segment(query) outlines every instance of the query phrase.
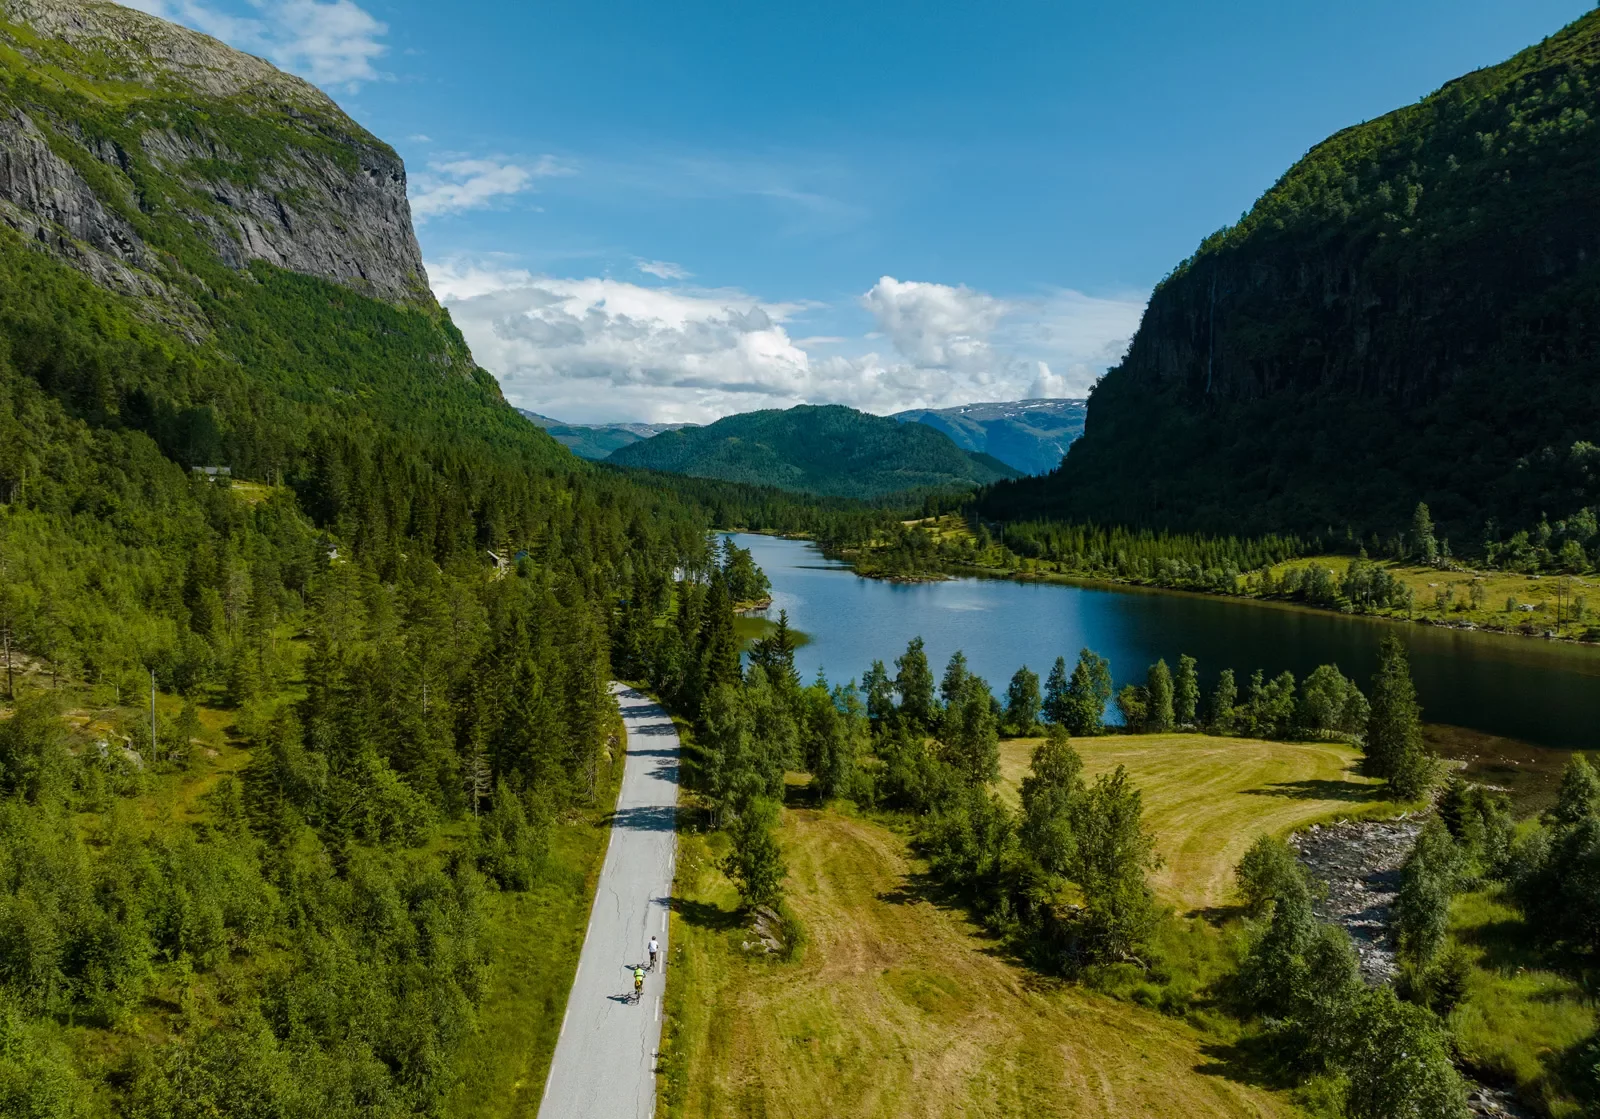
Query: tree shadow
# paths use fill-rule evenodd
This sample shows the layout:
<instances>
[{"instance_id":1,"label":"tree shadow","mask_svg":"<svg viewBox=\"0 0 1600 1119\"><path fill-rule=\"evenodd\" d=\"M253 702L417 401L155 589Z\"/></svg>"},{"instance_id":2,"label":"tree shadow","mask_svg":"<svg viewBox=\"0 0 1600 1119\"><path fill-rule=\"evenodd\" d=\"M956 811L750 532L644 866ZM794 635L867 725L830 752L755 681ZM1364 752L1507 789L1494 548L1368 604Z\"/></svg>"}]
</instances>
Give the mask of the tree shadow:
<instances>
[{"instance_id":1,"label":"tree shadow","mask_svg":"<svg viewBox=\"0 0 1600 1119\"><path fill-rule=\"evenodd\" d=\"M620 809L607 814L601 821L600 826L629 830L671 832L676 828L676 810L674 806L645 806Z\"/></svg>"},{"instance_id":2,"label":"tree shadow","mask_svg":"<svg viewBox=\"0 0 1600 1119\"><path fill-rule=\"evenodd\" d=\"M742 925L743 912L739 909L726 909L710 903L674 897L668 902L673 912L678 914L684 922L695 927L715 932L729 931Z\"/></svg>"},{"instance_id":3,"label":"tree shadow","mask_svg":"<svg viewBox=\"0 0 1600 1119\"><path fill-rule=\"evenodd\" d=\"M1246 916L1247 907L1240 904L1202 907L1190 910L1184 914L1185 918L1202 920L1214 928L1220 928L1228 922Z\"/></svg>"},{"instance_id":4,"label":"tree shadow","mask_svg":"<svg viewBox=\"0 0 1600 1119\"><path fill-rule=\"evenodd\" d=\"M1293 1090L1300 1082L1300 1073L1281 1058L1279 1040L1269 1035L1257 1034L1244 1037L1232 1042L1202 1043L1199 1048L1207 1060L1194 1068L1201 1075L1221 1078L1263 1089L1278 1091Z\"/></svg>"},{"instance_id":5,"label":"tree shadow","mask_svg":"<svg viewBox=\"0 0 1600 1119\"><path fill-rule=\"evenodd\" d=\"M784 804L786 808L795 809L809 808L813 809L822 807L822 800L814 783L809 781L803 784L786 782L784 788Z\"/></svg>"},{"instance_id":6,"label":"tree shadow","mask_svg":"<svg viewBox=\"0 0 1600 1119\"><path fill-rule=\"evenodd\" d=\"M1369 803L1386 799L1387 789L1381 785L1364 785L1340 780L1322 779L1304 779L1274 783L1242 791L1248 795L1279 797L1291 799L1340 801L1355 803Z\"/></svg>"}]
</instances>

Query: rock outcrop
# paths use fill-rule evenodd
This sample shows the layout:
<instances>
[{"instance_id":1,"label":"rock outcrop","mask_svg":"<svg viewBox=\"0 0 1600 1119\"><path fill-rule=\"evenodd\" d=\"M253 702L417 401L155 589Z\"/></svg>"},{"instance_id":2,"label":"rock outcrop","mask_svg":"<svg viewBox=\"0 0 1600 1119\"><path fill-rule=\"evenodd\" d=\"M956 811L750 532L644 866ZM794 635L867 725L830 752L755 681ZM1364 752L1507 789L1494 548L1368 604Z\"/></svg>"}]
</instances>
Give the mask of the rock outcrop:
<instances>
[{"instance_id":1,"label":"rock outcrop","mask_svg":"<svg viewBox=\"0 0 1600 1119\"><path fill-rule=\"evenodd\" d=\"M185 238L197 238L227 267L242 268L255 260L335 281L387 301L432 301L407 202L405 166L393 150L361 128L316 87L204 35L101 0L0 0L0 41L23 61L0 60L0 220L119 291L183 302L171 293Z\"/></svg>"}]
</instances>

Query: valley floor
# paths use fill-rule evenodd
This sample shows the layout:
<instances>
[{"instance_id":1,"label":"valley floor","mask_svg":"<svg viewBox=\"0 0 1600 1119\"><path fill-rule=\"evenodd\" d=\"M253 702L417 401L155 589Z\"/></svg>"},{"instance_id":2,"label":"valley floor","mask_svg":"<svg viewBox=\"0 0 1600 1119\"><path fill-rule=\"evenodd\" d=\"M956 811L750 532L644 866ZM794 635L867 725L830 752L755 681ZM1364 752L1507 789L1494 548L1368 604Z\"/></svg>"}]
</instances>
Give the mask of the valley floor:
<instances>
[{"instance_id":1,"label":"valley floor","mask_svg":"<svg viewBox=\"0 0 1600 1119\"><path fill-rule=\"evenodd\" d=\"M1283 835L1322 820L1368 815L1391 816L1401 808L1382 797L1381 783L1356 773L1358 753L1347 745L1330 742L1277 742L1196 734L1161 735L1112 735L1072 740L1090 776L1124 766L1143 795L1146 821L1164 863L1151 875L1151 885L1160 899L1186 914L1218 910L1229 902L1237 863L1259 834ZM1002 781L1010 797L1028 771L1035 739L1012 739L1001 744Z\"/></svg>"},{"instance_id":2,"label":"valley floor","mask_svg":"<svg viewBox=\"0 0 1600 1119\"><path fill-rule=\"evenodd\" d=\"M957 910L938 904L926 891L904 837L879 822L831 809L786 810L780 837L790 869L787 899L808 937L795 962L778 962L745 951L735 893L716 866L723 836L683 835L676 890L668 1027L663 1059L663 1114L674 1116L890 1117L1106 1116L1267 1117L1299 1114L1283 1096L1231 1079L1222 1060L1208 1056L1205 1037L1180 1021L1031 973L1016 965Z\"/></svg>"}]
</instances>

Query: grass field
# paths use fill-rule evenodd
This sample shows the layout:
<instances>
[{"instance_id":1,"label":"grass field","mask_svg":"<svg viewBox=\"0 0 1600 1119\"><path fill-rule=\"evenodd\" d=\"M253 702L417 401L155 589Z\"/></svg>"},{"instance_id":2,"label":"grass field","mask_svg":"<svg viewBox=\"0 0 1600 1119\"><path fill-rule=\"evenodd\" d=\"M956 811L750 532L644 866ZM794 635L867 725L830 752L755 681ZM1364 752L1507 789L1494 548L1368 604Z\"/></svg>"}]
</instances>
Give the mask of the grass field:
<instances>
[{"instance_id":1,"label":"grass field","mask_svg":"<svg viewBox=\"0 0 1600 1119\"><path fill-rule=\"evenodd\" d=\"M1234 867L1255 838L1264 833L1282 835L1316 821L1344 816L1393 814L1398 806L1382 798L1381 785L1356 773L1356 751L1335 743L1289 743L1189 734L1117 735L1072 740L1091 776L1124 765L1143 794L1146 823L1155 836L1163 863L1150 880L1159 897L1183 913L1217 909L1230 903ZM1027 771L1036 740L1014 739L1001 744L1002 783L1012 796Z\"/></svg>"},{"instance_id":2,"label":"grass field","mask_svg":"<svg viewBox=\"0 0 1600 1119\"><path fill-rule=\"evenodd\" d=\"M1437 568L1383 561L1388 573L1410 588L1414 596L1413 616L1457 624L1469 622L1477 626L1541 635L1549 630L1565 636L1581 637L1600 624L1600 575L1530 575L1494 570L1441 571ZM1287 569L1317 565L1342 576L1350 562L1349 556L1319 556L1293 560L1272 569L1275 577L1280 579ZM1406 617L1405 611L1390 611L1397 617ZM1479 603L1474 606L1474 586Z\"/></svg>"},{"instance_id":3,"label":"grass field","mask_svg":"<svg viewBox=\"0 0 1600 1119\"><path fill-rule=\"evenodd\" d=\"M720 834L680 836L661 1088L662 1114L676 1117L1003 1117L1267 1117L1299 1114L1283 1097L1229 1078L1224 1060L1207 1056L1205 1038L1183 1022L1028 972L1014 965L960 913L928 901L902 835L845 810L786 810L779 836L789 865L788 899L808 936L794 963L756 958L743 951L736 895L714 863L725 841Z\"/></svg>"},{"instance_id":4,"label":"grass field","mask_svg":"<svg viewBox=\"0 0 1600 1119\"><path fill-rule=\"evenodd\" d=\"M1561 1080L1573 1050L1594 1035L1597 1024L1596 1006L1587 990L1594 978L1585 974L1587 961L1541 950L1520 912L1503 897L1501 886L1488 889L1459 894L1451 906L1450 937L1465 948L1474 964L1463 1002L1450 1013L1449 1023L1464 1062L1483 1076L1499 1083L1514 1084L1524 1098L1539 1101L1544 1112L1558 1119L1579 1115L1583 1111Z\"/></svg>"}]
</instances>

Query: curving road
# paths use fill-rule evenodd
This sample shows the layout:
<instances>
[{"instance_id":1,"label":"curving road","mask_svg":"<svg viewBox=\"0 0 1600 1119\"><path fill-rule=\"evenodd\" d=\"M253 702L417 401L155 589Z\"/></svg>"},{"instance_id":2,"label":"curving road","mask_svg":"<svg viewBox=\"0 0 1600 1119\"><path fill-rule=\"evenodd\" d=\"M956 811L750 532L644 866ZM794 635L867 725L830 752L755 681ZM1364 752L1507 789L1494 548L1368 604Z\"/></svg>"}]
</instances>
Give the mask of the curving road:
<instances>
[{"instance_id":1,"label":"curving road","mask_svg":"<svg viewBox=\"0 0 1600 1119\"><path fill-rule=\"evenodd\" d=\"M664 963L674 862L679 740L667 711L641 692L614 683L627 734L626 765L607 852L598 883L589 925L539 1112L540 1119L651 1119L655 1103L655 1063L660 1037L664 970L647 976L642 999L633 1004L631 968L646 957L646 944L652 932L659 939Z\"/></svg>"}]
</instances>

